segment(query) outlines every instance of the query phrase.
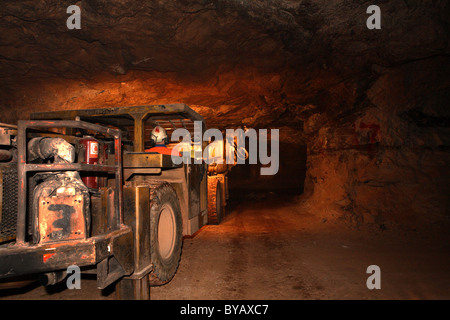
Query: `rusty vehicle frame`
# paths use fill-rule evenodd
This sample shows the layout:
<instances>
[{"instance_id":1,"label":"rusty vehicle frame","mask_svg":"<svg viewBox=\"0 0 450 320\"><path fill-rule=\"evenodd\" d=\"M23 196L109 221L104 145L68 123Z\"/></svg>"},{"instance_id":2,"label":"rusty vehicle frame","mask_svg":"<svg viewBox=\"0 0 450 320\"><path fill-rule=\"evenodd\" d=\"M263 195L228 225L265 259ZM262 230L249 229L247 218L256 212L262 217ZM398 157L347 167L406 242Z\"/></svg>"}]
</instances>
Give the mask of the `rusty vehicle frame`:
<instances>
[{"instance_id":1,"label":"rusty vehicle frame","mask_svg":"<svg viewBox=\"0 0 450 320\"><path fill-rule=\"evenodd\" d=\"M151 245L149 241L150 225L149 211L152 205L152 193L156 185L160 187L162 182L174 190L177 196L181 210L183 237L192 235L208 222L208 180L206 163L174 164L170 155L145 152L149 126L161 125L168 130L183 128L189 131L194 131L194 121L202 122L202 131L207 130L203 117L184 104L166 104L108 108L53 111L31 113L31 120L19 121L17 134L19 196L16 235L15 241L5 246L0 244L0 278L65 269L70 265L85 266L88 272L97 272L97 287L102 289L115 282L117 298L148 299L151 273L155 268L149 254ZM115 192L104 191L96 207L101 214L99 219L107 221L108 227L99 227L94 235L81 240L70 240L35 244L27 242L26 236L27 220L27 174L39 172L59 172L57 171L103 172L113 176L114 188ZM27 163L27 130L41 129L64 128L64 137L73 136L78 129L86 130L112 137L114 141L114 161L104 164L66 163ZM44 132L44 136L58 136L60 133ZM203 142L202 149L207 145Z\"/></svg>"},{"instance_id":2,"label":"rusty vehicle frame","mask_svg":"<svg viewBox=\"0 0 450 320\"><path fill-rule=\"evenodd\" d=\"M18 186L19 190L16 233L15 242L5 247L0 248L0 276L4 278L35 273L41 273L64 269L71 265L84 266L97 265L98 286L103 288L117 279L118 275L122 276L133 272L132 255L128 250L124 250L124 245L133 245L132 229L123 223L122 204L123 200L121 180L122 173L121 168L122 161L120 152L115 153L114 165L93 165L77 163L59 164L35 164L27 163L27 157L26 138L28 129L63 128L77 128L91 130L103 133L113 137L116 150L120 150L121 142L121 131L90 123L79 121L44 121L20 120L17 129L18 163ZM114 200L114 208L111 212L118 223L116 228L103 234L80 240L75 240L38 244L32 244L26 240L27 216L27 172L48 172L52 171L101 171L114 173L116 177L116 190ZM114 256L121 267L108 269L108 259Z\"/></svg>"},{"instance_id":3,"label":"rusty vehicle frame","mask_svg":"<svg viewBox=\"0 0 450 320\"><path fill-rule=\"evenodd\" d=\"M194 132L194 121L202 122L202 135L206 129L206 124L204 118L184 103L177 103L173 104L147 105L124 107L70 110L31 113L31 118L35 120L49 119L54 120L62 120L75 119L117 128L132 135L133 149L123 154L123 180L125 187L136 186L143 183L130 181L136 176L151 180L157 175L159 180L168 181L172 184L179 184L175 188L181 200L186 205L182 205L183 216L194 216L185 210L189 206L188 201L193 192L188 188L191 181L187 181L182 189L179 185L184 175L179 172L174 174L174 171L202 170L201 167L205 165L205 172L207 169L205 164L174 165L170 155L152 154L145 152L145 143L150 130L146 129L146 125L159 125L164 127L167 131L179 128L183 128L190 132ZM192 226L188 224L188 219L184 219L183 231L185 235L191 235L197 231L201 225L207 224L206 220L189 222ZM205 205L203 218L207 220L207 203ZM204 185L206 195L207 182L205 178ZM202 149L206 147L207 143L203 142Z\"/></svg>"}]
</instances>

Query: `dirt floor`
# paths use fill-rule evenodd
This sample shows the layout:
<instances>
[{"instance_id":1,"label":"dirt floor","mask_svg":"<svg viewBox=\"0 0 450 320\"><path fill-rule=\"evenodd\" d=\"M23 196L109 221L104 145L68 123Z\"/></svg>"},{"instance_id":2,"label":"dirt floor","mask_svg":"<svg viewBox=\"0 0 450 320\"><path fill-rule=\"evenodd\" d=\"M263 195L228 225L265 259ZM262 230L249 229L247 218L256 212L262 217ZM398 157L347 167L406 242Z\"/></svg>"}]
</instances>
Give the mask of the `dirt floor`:
<instances>
[{"instance_id":1,"label":"dirt floor","mask_svg":"<svg viewBox=\"0 0 450 320\"><path fill-rule=\"evenodd\" d=\"M448 236L428 235L415 232L400 232L392 230L369 232L347 227L343 224L319 219L307 210L284 198L272 198L259 201L252 201L230 204L227 215L221 225L205 227L193 237L184 240L182 256L178 272L169 284L151 289L151 299L288 299L450 299L450 244ZM65 284L47 288L40 286L34 282L20 289L0 289L0 299L57 299L61 300L76 299L115 299L114 290L101 291L96 289L95 275L86 275L81 281L81 290L70 290L65 288ZM366 272L369 265L378 265L381 271L381 289L368 290L366 283L369 276Z\"/></svg>"}]
</instances>

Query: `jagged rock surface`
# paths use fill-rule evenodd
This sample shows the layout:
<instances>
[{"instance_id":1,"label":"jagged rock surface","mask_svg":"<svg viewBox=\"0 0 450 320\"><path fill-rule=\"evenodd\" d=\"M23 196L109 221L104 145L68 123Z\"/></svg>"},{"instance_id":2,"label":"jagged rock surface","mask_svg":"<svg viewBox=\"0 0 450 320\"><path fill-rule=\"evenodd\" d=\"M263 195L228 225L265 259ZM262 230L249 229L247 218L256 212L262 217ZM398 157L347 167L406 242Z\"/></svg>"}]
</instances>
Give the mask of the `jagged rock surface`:
<instances>
[{"instance_id":1,"label":"jagged rock surface","mask_svg":"<svg viewBox=\"0 0 450 320\"><path fill-rule=\"evenodd\" d=\"M203 115L211 127L225 128L245 125L258 128L281 128L283 142L307 146L307 169L304 199L316 207L318 214L386 227L394 223L448 221L450 204L448 195L449 159L449 37L450 5L448 1L378 1L382 14L382 30L368 30L366 25L368 1L275 1L204 0L192 1L110 1L102 0L80 1L25 0L3 3L0 9L0 110L1 122L13 122L27 117L32 111L120 106L154 103L185 102ZM68 30L66 8L72 4L80 5L82 11L81 30Z\"/></svg>"}]
</instances>

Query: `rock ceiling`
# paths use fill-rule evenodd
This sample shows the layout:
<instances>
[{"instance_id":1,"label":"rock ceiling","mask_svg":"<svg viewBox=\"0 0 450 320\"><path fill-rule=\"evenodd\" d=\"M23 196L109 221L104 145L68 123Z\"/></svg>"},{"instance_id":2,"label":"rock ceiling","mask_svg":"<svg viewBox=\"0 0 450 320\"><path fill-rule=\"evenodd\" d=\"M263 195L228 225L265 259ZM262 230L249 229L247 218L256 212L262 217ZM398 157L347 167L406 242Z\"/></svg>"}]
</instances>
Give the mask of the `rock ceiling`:
<instances>
[{"instance_id":1,"label":"rock ceiling","mask_svg":"<svg viewBox=\"0 0 450 320\"><path fill-rule=\"evenodd\" d=\"M173 1L97 0L72 2L68 1L35 0L3 2L0 12L0 65L1 75L0 108L14 110L6 114L4 119L14 121L32 111L65 108L69 109L154 103L184 102L194 107L215 125L247 124L256 126L285 125L297 128L299 123L315 112L350 113L364 105L365 91L375 78L390 68L410 62L448 54L449 3L445 1L377 1L381 8L382 30L369 30L366 26L368 1L320 0L287 1L279 0L242 1L232 0ZM66 7L76 3L81 9L81 29L68 30Z\"/></svg>"}]
</instances>

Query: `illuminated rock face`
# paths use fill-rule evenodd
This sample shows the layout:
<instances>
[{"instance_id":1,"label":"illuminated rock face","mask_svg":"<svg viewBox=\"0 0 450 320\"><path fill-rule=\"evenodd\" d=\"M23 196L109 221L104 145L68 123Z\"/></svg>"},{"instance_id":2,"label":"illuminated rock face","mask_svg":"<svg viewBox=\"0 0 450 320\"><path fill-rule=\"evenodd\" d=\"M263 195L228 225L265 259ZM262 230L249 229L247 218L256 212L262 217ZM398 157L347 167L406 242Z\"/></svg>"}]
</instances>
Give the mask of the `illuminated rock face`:
<instances>
[{"instance_id":1,"label":"illuminated rock face","mask_svg":"<svg viewBox=\"0 0 450 320\"><path fill-rule=\"evenodd\" d=\"M447 183L450 172L448 166L450 137L449 120L450 112L446 107L449 94L449 83L444 77L445 70L438 70L445 63L445 58L420 61L389 69L377 78L367 89L363 107L355 112L332 120L327 115L315 114L305 124L305 132L310 129L311 142L309 146L306 190L311 191L310 203L324 207L323 214L338 217L345 216L353 220L356 224L368 223L385 228L394 224L399 224L412 226L426 224L438 217L448 219L449 200Z\"/></svg>"},{"instance_id":2,"label":"illuminated rock face","mask_svg":"<svg viewBox=\"0 0 450 320\"><path fill-rule=\"evenodd\" d=\"M306 175L303 199L314 207L317 214L329 219L345 217L357 224L366 223L385 228L397 224L435 222L449 218L449 112L449 2L429 1L420 2L392 1L381 3L381 30L370 30L366 28L367 8L372 2L324 1L137 1L113 1L78 1L81 11L81 30L67 30L66 23L68 2L62 5L60 1L24 1L3 3L0 22L2 33L0 41L0 122L13 122L27 117L33 111L136 105L142 104L184 102L203 115L210 127L224 128L244 126L259 128L279 128L282 144L306 149ZM299 171L283 169L286 175L301 175ZM284 151L279 157L291 157L295 152ZM262 184L271 185L273 180L260 180ZM295 160L289 160L283 165L290 167ZM296 182L288 185L302 189Z\"/></svg>"}]
</instances>

